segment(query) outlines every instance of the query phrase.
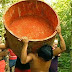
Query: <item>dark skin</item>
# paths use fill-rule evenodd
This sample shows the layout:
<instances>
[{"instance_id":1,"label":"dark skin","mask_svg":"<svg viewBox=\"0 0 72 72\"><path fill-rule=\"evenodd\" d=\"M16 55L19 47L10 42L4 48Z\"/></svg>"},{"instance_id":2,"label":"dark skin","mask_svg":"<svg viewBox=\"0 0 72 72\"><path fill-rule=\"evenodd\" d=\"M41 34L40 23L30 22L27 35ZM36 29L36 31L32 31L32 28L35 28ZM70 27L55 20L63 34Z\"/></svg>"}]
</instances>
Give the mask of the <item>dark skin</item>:
<instances>
[{"instance_id":1,"label":"dark skin","mask_svg":"<svg viewBox=\"0 0 72 72\"><path fill-rule=\"evenodd\" d=\"M24 44L21 54L21 62L22 64L26 64L26 63L30 62L31 72L48 72L49 70L49 68L51 64L51 60L47 61L46 61L42 58L37 56L39 55L36 53L31 53L27 54L27 50L28 44L29 41L27 37L23 37L22 40L24 43ZM60 47L57 47L57 48L53 50L53 56L56 56L61 53L65 51L66 49L65 43L61 33L61 27L59 25L56 30L59 35L60 41Z\"/></svg>"}]
</instances>

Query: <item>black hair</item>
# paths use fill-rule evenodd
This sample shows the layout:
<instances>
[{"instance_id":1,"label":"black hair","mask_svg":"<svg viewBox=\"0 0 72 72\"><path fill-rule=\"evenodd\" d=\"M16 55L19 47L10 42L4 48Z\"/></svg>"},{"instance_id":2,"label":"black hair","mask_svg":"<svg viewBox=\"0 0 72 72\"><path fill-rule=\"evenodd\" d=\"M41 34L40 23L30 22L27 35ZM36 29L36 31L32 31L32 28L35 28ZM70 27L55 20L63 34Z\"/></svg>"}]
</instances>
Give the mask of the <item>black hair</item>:
<instances>
[{"instance_id":1,"label":"black hair","mask_svg":"<svg viewBox=\"0 0 72 72\"><path fill-rule=\"evenodd\" d=\"M41 57L46 61L48 61L52 59L53 55L53 51L51 46L47 45L44 45L40 48L39 48L37 52L39 57Z\"/></svg>"}]
</instances>

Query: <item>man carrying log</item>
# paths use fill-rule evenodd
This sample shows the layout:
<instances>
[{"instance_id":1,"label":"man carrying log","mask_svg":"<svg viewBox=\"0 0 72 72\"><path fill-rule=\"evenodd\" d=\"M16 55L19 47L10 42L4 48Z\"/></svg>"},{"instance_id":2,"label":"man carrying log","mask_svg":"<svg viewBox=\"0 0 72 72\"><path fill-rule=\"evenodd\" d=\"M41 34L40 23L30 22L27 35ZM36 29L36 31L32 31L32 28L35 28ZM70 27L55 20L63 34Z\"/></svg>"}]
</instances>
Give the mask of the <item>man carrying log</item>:
<instances>
[{"instance_id":1,"label":"man carrying log","mask_svg":"<svg viewBox=\"0 0 72 72\"><path fill-rule=\"evenodd\" d=\"M48 45L45 45L38 49L36 53L29 53L28 55L27 51L28 43L29 41L27 37L23 37L22 40L24 43L23 48L21 54L21 60L22 64L26 64L26 63L30 62L30 64L31 72L49 72L50 64L51 66L51 61L53 56L56 56L61 53L65 51L66 49L65 43L63 38L61 34L61 28L59 25L56 30L59 35L60 39L60 47L55 48L57 49L52 50L52 47Z\"/></svg>"}]
</instances>

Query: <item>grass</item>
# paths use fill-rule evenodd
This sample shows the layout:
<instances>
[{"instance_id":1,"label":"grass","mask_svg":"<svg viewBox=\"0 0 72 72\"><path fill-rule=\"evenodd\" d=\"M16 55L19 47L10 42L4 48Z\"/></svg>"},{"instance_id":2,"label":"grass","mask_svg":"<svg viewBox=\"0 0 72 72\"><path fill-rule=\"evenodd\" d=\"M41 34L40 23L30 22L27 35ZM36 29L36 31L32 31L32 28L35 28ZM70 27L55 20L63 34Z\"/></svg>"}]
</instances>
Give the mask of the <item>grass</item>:
<instances>
[{"instance_id":1,"label":"grass","mask_svg":"<svg viewBox=\"0 0 72 72\"><path fill-rule=\"evenodd\" d=\"M70 72L70 54L65 52L63 53L62 53L58 60L58 72Z\"/></svg>"}]
</instances>

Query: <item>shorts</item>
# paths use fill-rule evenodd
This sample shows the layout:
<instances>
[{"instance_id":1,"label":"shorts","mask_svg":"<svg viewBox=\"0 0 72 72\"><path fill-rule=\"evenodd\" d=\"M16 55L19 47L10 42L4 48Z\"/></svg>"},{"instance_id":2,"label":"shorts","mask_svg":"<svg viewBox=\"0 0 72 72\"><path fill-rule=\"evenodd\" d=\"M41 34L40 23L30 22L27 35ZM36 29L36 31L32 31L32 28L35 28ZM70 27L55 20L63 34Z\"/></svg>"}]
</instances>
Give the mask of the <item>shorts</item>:
<instances>
[{"instance_id":1,"label":"shorts","mask_svg":"<svg viewBox=\"0 0 72 72\"><path fill-rule=\"evenodd\" d=\"M16 60L9 60L9 67L11 67L15 66L17 58Z\"/></svg>"},{"instance_id":2,"label":"shorts","mask_svg":"<svg viewBox=\"0 0 72 72\"><path fill-rule=\"evenodd\" d=\"M57 57L53 59L52 58L51 66L50 64L49 72L58 72L58 57Z\"/></svg>"}]
</instances>

